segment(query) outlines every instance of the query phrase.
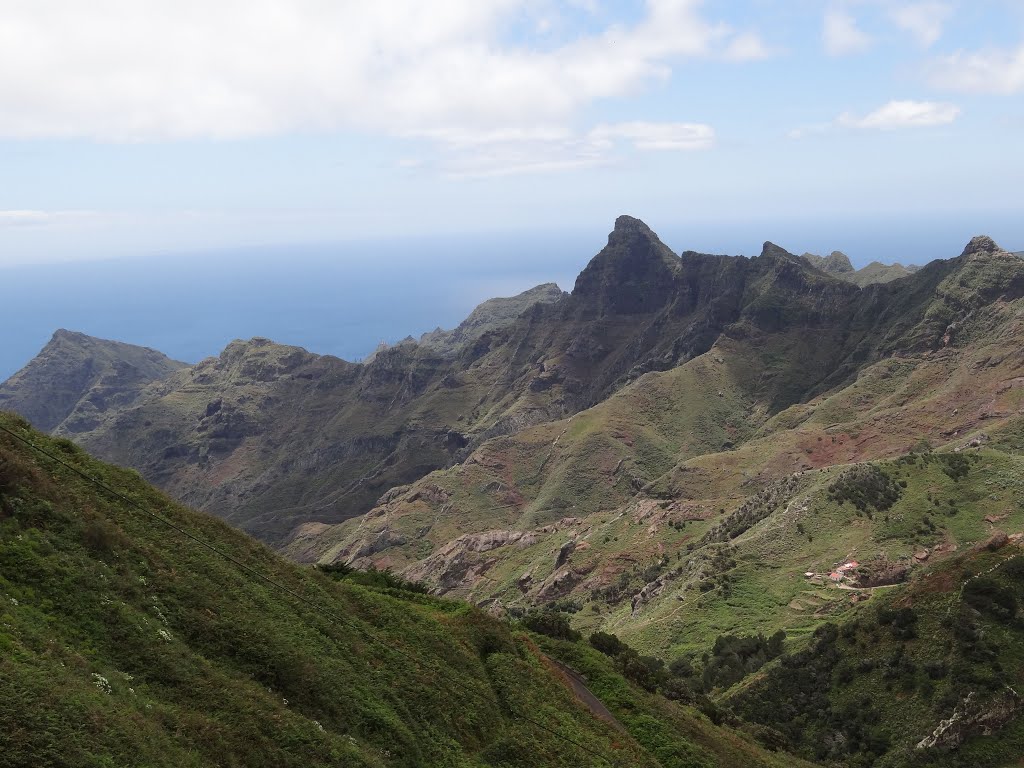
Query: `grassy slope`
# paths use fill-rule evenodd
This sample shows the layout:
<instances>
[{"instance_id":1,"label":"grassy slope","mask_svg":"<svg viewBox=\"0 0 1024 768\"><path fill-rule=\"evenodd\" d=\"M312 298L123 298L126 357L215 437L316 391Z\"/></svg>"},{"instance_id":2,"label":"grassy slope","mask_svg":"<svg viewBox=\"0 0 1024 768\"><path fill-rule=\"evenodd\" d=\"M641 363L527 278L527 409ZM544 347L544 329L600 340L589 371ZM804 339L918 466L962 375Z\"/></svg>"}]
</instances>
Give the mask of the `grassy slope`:
<instances>
[{"instance_id":1,"label":"grassy slope","mask_svg":"<svg viewBox=\"0 0 1024 768\"><path fill-rule=\"evenodd\" d=\"M1024 718L1019 717L1020 701L1014 693L1024 682L1024 620L999 616L963 594L964 585L980 573L990 586L1019 597L1024 587L1024 551L1012 542L993 552L979 547L947 560L903 589L877 596L846 622L821 628L808 648L782 659L734 691L728 700L736 713L782 731L791 744L809 757L852 765L903 766L958 766L976 768L1017 765L1024 746ZM1004 708L1011 720L989 722L990 734L980 728L962 730L963 744L917 748L917 744L953 714L968 694L981 712ZM902 624L891 617L901 611L911 618Z\"/></svg>"},{"instance_id":2,"label":"grassy slope","mask_svg":"<svg viewBox=\"0 0 1024 768\"><path fill-rule=\"evenodd\" d=\"M294 766L572 766L600 764L599 758L515 716L521 712L622 766L725 766L738 749L748 765L785 765L689 711L639 693L596 660L603 685L618 686L637 722L627 722L629 737L594 719L577 703L529 638L469 606L400 590L372 589L292 565L215 519L180 507L130 472L96 462L67 441L46 438L15 417L0 415L1 423L318 605L318 610L281 593L118 500L99 494L93 485L2 434L0 442L0 765ZM684 735L652 727L666 707Z\"/></svg>"}]
</instances>

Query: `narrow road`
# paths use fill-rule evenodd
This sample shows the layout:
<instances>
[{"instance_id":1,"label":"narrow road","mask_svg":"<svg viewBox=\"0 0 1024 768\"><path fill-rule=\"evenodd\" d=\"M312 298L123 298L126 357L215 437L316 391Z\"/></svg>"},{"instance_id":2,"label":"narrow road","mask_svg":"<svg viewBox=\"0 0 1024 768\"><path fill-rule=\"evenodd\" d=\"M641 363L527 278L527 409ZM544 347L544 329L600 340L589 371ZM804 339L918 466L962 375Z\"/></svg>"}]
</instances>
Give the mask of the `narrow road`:
<instances>
[{"instance_id":1,"label":"narrow road","mask_svg":"<svg viewBox=\"0 0 1024 768\"><path fill-rule=\"evenodd\" d=\"M557 660L549 658L547 659L560 671L566 676L575 695L595 716L611 725L620 731L626 734L626 729L614 716L594 693L590 691L581 675L570 667Z\"/></svg>"}]
</instances>

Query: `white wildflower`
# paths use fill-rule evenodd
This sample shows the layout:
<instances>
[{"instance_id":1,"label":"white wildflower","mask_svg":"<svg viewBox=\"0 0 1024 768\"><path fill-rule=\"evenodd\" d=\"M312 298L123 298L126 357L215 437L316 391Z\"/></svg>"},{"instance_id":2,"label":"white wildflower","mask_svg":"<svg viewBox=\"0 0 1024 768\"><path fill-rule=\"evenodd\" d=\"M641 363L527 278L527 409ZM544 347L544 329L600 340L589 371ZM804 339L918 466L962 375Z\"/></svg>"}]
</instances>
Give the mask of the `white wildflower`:
<instances>
[{"instance_id":1,"label":"white wildflower","mask_svg":"<svg viewBox=\"0 0 1024 768\"><path fill-rule=\"evenodd\" d=\"M140 575L138 578L139 583L143 585L147 585L147 581L145 577Z\"/></svg>"},{"instance_id":2,"label":"white wildflower","mask_svg":"<svg viewBox=\"0 0 1024 768\"><path fill-rule=\"evenodd\" d=\"M97 673L93 673L92 675L94 683L101 691L107 694L112 694L112 688L108 680L103 676Z\"/></svg>"},{"instance_id":3,"label":"white wildflower","mask_svg":"<svg viewBox=\"0 0 1024 768\"><path fill-rule=\"evenodd\" d=\"M18 601L13 597L10 597L10 603L15 606L19 605Z\"/></svg>"},{"instance_id":4,"label":"white wildflower","mask_svg":"<svg viewBox=\"0 0 1024 768\"><path fill-rule=\"evenodd\" d=\"M318 721L314 720L313 722L317 729L321 732L325 732L325 730L323 727Z\"/></svg>"},{"instance_id":5,"label":"white wildflower","mask_svg":"<svg viewBox=\"0 0 1024 768\"><path fill-rule=\"evenodd\" d=\"M158 632L159 637L168 642L172 642L172 636L168 631L164 629L160 629Z\"/></svg>"}]
</instances>

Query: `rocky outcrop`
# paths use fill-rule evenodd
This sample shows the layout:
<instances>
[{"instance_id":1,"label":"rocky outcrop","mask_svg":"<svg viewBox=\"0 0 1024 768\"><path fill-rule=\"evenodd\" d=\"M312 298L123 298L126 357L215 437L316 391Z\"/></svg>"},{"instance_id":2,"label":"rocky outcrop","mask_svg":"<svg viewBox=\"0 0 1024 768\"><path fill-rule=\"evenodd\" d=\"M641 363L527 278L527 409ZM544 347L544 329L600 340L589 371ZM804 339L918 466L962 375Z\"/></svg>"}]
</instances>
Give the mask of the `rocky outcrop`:
<instances>
[{"instance_id":1,"label":"rocky outcrop","mask_svg":"<svg viewBox=\"0 0 1024 768\"><path fill-rule=\"evenodd\" d=\"M641 220L625 215L617 218L607 245L578 276L572 294L577 301L585 303L590 313L595 316L640 314L658 310L667 304L674 291L675 278L680 268L680 260Z\"/></svg>"},{"instance_id":2,"label":"rocky outcrop","mask_svg":"<svg viewBox=\"0 0 1024 768\"><path fill-rule=\"evenodd\" d=\"M357 539L337 554L335 561L347 564L365 565L366 560L376 554L390 548L405 545L407 538L386 528L369 537ZM303 530L308 528L308 524L299 529Z\"/></svg>"},{"instance_id":3,"label":"rocky outcrop","mask_svg":"<svg viewBox=\"0 0 1024 768\"><path fill-rule=\"evenodd\" d=\"M530 546L538 540L537 534L532 532L508 530L492 530L480 533L463 535L447 543L439 550L406 570L403 575L410 580L432 584L436 592L443 593L474 584L479 577L497 561L493 559L474 557L506 546Z\"/></svg>"},{"instance_id":4,"label":"rocky outcrop","mask_svg":"<svg viewBox=\"0 0 1024 768\"><path fill-rule=\"evenodd\" d=\"M916 745L917 750L941 748L954 751L969 738L973 736L990 736L1007 724L1021 708L1021 699L1011 688L1004 693L986 701L982 701L974 692L970 693L955 709L950 718L940 721L932 733L925 737Z\"/></svg>"},{"instance_id":5,"label":"rocky outcrop","mask_svg":"<svg viewBox=\"0 0 1024 768\"><path fill-rule=\"evenodd\" d=\"M991 237L984 235L980 235L972 238L961 253L962 257L971 258L983 257L997 255L1004 255L1008 257L1014 255L1009 253L999 246Z\"/></svg>"},{"instance_id":6,"label":"rocky outcrop","mask_svg":"<svg viewBox=\"0 0 1024 768\"><path fill-rule=\"evenodd\" d=\"M663 574L653 581L647 584L637 593L631 599L631 615L636 615L640 609L663 591L670 578L669 574Z\"/></svg>"}]
</instances>

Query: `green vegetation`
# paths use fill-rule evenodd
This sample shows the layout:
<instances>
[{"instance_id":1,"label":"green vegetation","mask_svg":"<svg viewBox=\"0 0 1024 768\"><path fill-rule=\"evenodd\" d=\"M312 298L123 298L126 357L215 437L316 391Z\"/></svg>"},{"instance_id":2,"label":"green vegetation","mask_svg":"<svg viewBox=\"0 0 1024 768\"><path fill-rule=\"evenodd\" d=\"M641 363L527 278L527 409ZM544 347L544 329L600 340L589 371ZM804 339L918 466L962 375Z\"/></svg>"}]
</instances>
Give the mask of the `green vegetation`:
<instances>
[{"instance_id":1,"label":"green vegetation","mask_svg":"<svg viewBox=\"0 0 1024 768\"><path fill-rule=\"evenodd\" d=\"M1018 758L1024 742L1024 725L1018 715L1023 704L1016 694L1024 652L1024 624L1014 597L1024 586L1024 553L1010 546L998 551L976 550L946 563L910 587L908 593L881 600L845 623L821 625L808 646L786 655L766 675L730 695L727 702L738 716L760 723L783 737L783 744L810 759L852 766L1005 766ZM939 725L946 718L954 721L944 729ZM935 744L924 743L935 732Z\"/></svg>"},{"instance_id":2,"label":"green vegetation","mask_svg":"<svg viewBox=\"0 0 1024 768\"><path fill-rule=\"evenodd\" d=\"M838 503L852 503L859 513L870 514L869 510L873 509L877 512L888 511L899 498L901 493L901 486L880 468L874 465L862 465L850 469L830 485L828 490L830 499Z\"/></svg>"},{"instance_id":3,"label":"green vegetation","mask_svg":"<svg viewBox=\"0 0 1024 768\"><path fill-rule=\"evenodd\" d=\"M437 599L386 572L355 574L344 568L304 569L290 564L215 519L183 509L141 481L136 473L96 462L66 440L47 439L14 417L0 416L0 423L290 591L301 600L243 570L6 435L0 434L0 729L4 735L0 765L69 766L145 765L150 766L576 766L601 764L640 766L731 765L684 735L672 736L673 754L699 756L695 763L665 762L660 710L608 668L601 681L635 704L629 738L588 713L552 671L529 637L467 605ZM735 738L698 724L699 716L679 711L672 715L710 744ZM774 763L748 744L753 765Z\"/></svg>"}]
</instances>

